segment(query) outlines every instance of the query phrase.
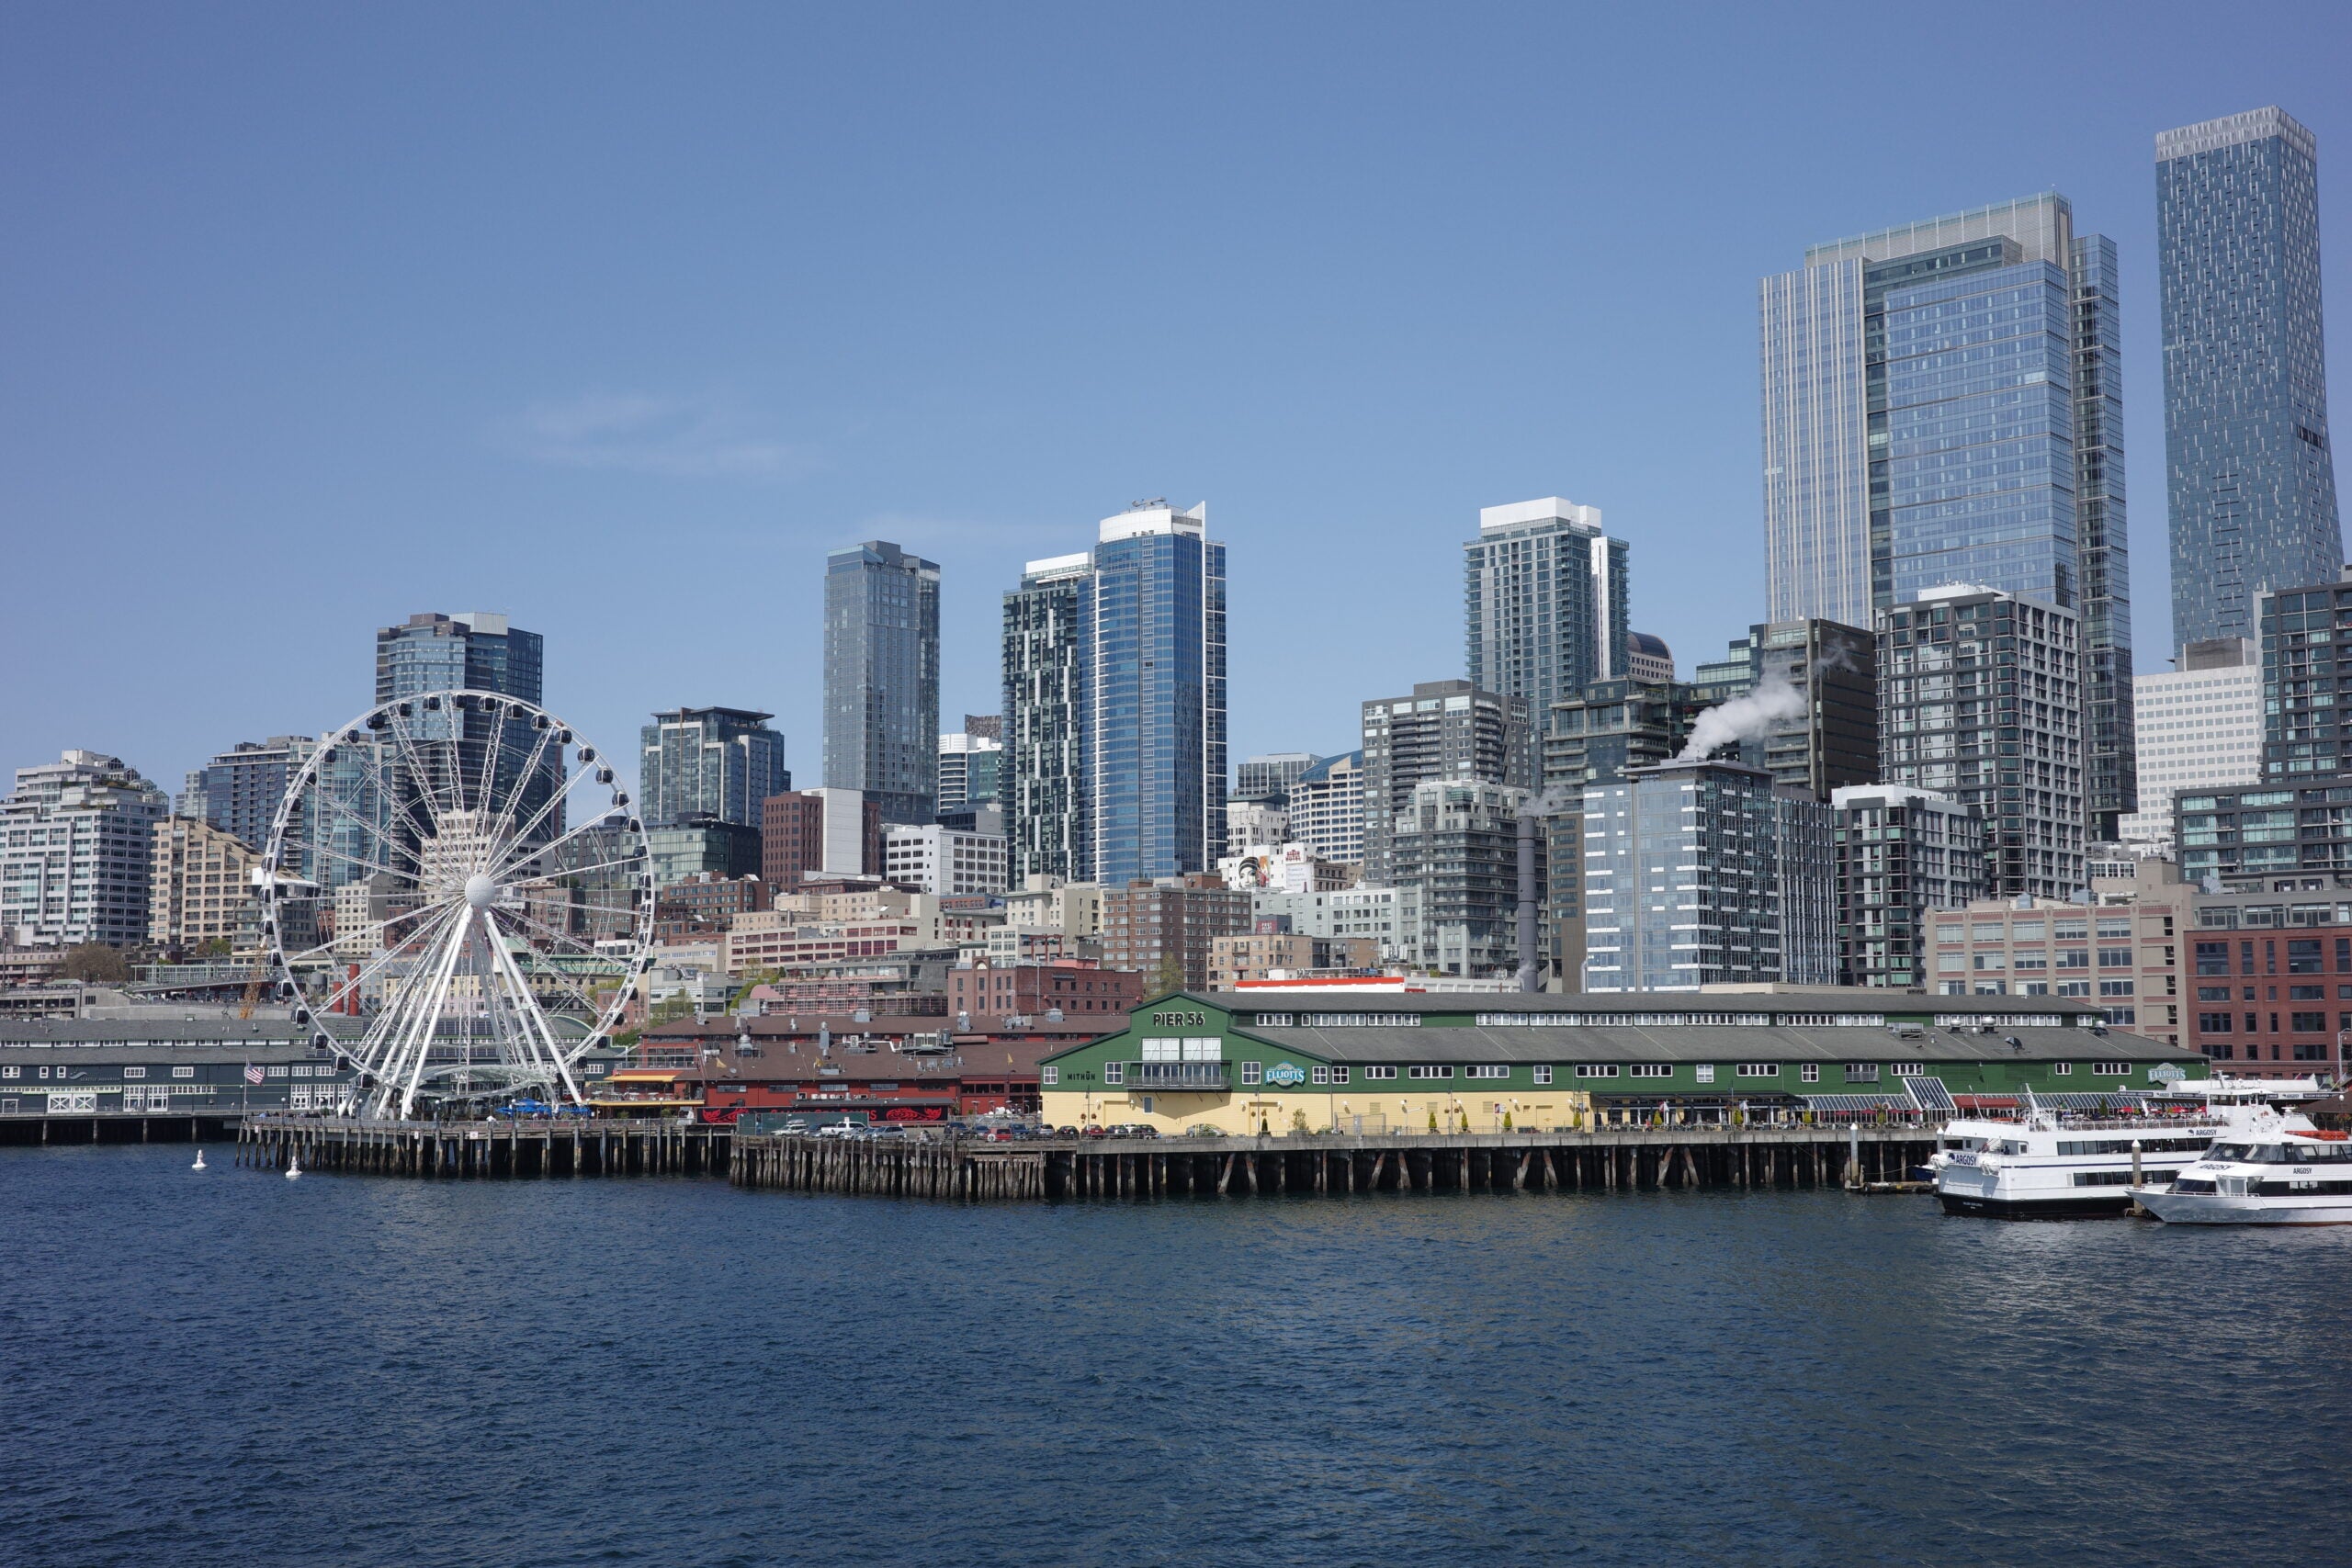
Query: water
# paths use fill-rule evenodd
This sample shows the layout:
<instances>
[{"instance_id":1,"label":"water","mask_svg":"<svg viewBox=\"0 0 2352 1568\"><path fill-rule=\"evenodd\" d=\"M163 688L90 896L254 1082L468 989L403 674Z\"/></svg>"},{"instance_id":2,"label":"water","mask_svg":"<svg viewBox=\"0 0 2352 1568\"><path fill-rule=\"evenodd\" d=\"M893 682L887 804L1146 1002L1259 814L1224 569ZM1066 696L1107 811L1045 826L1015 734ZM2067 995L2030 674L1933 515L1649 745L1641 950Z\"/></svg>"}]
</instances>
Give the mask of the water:
<instances>
[{"instance_id":1,"label":"water","mask_svg":"<svg viewBox=\"0 0 2352 1568\"><path fill-rule=\"evenodd\" d=\"M2025 1224L1941 1218L1926 1201L1837 1195L1418 1196L978 1208L740 1192L718 1183L659 1179L445 1183L249 1172L173 1147L0 1151L0 1561L14 1564L1488 1563L2180 1563L2332 1559L2352 1515L2352 1352L2346 1348L2352 1231L2211 1232L2122 1222Z\"/></svg>"}]
</instances>

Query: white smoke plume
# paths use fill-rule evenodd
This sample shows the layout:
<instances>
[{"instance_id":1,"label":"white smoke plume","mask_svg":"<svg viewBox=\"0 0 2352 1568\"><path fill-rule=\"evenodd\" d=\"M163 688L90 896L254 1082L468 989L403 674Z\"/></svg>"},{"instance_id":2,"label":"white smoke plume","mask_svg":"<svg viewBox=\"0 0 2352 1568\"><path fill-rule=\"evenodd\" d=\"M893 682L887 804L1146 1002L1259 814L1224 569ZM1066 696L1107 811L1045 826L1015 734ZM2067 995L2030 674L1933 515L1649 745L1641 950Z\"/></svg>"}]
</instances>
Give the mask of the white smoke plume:
<instances>
[{"instance_id":1,"label":"white smoke plume","mask_svg":"<svg viewBox=\"0 0 2352 1568\"><path fill-rule=\"evenodd\" d=\"M1763 736L1776 724L1804 717L1807 710L1807 698L1781 670L1769 668L1752 692L1702 711L1695 720L1688 741L1677 761L1703 760L1724 746Z\"/></svg>"}]
</instances>

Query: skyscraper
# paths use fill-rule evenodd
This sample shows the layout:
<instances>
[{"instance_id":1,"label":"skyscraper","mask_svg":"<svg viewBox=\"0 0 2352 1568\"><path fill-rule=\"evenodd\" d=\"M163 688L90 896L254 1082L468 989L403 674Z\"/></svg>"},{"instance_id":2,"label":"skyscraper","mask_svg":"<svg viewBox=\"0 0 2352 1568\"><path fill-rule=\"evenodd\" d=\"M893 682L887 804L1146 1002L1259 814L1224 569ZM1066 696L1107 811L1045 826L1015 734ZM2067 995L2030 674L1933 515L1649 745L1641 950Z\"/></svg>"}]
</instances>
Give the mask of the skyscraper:
<instances>
[{"instance_id":1,"label":"skyscraper","mask_svg":"<svg viewBox=\"0 0 2352 1568\"><path fill-rule=\"evenodd\" d=\"M1630 650L1626 614L1626 545L1601 533L1600 510L1554 497L1481 510L1479 537L1464 543L1467 680L1481 690L1528 699L1530 714L1542 715L1554 701L1575 694L1593 682L1624 675Z\"/></svg>"},{"instance_id":2,"label":"skyscraper","mask_svg":"<svg viewBox=\"0 0 2352 1568\"><path fill-rule=\"evenodd\" d=\"M937 757L937 807L942 813L975 807L1000 806L1002 799L1002 767L1005 750L998 738L967 730L940 735Z\"/></svg>"},{"instance_id":3,"label":"skyscraper","mask_svg":"<svg viewBox=\"0 0 2352 1568\"><path fill-rule=\"evenodd\" d=\"M868 541L828 555L825 599L823 776L826 787L861 790L877 800L885 823L929 823L935 814L940 656L938 566L885 542Z\"/></svg>"},{"instance_id":4,"label":"skyscraper","mask_svg":"<svg viewBox=\"0 0 2352 1568\"><path fill-rule=\"evenodd\" d=\"M1809 248L1803 269L1763 280L1760 292L1768 599L1773 622L1822 617L1860 628L1928 588L1962 581L2030 596L2077 614L2085 637L2086 813L2105 829L2132 804L2130 628L2114 246L2099 235L2075 236L2069 202L2045 193Z\"/></svg>"},{"instance_id":5,"label":"skyscraper","mask_svg":"<svg viewBox=\"0 0 2352 1568\"><path fill-rule=\"evenodd\" d=\"M1094 879L1115 886L1135 879L1213 872L1225 841L1227 754L1225 547L1205 537L1205 505L1182 513L1156 500L1139 503L1099 525L1084 634L1087 712L1081 732Z\"/></svg>"},{"instance_id":6,"label":"skyscraper","mask_svg":"<svg viewBox=\"0 0 2352 1568\"><path fill-rule=\"evenodd\" d=\"M682 708L654 714L654 723L642 728L639 798L642 820L648 828L679 825L698 818L759 829L763 801L790 789L790 776L785 766L785 737L766 725L770 713L718 707Z\"/></svg>"},{"instance_id":7,"label":"skyscraper","mask_svg":"<svg viewBox=\"0 0 2352 1568\"><path fill-rule=\"evenodd\" d=\"M1152 500L1101 522L1094 549L1029 563L1019 588L1003 596L1003 795L1013 878L1042 874L1121 886L1131 880L1212 872L1224 848L1227 750L1225 546L1205 537L1205 504L1182 513Z\"/></svg>"},{"instance_id":8,"label":"skyscraper","mask_svg":"<svg viewBox=\"0 0 2352 1568\"><path fill-rule=\"evenodd\" d=\"M1269 753L1243 760L1235 768L1234 800L1264 801L1279 807L1286 804L1293 785L1321 759L1312 752Z\"/></svg>"},{"instance_id":9,"label":"skyscraper","mask_svg":"<svg viewBox=\"0 0 2352 1568\"><path fill-rule=\"evenodd\" d=\"M1001 654L1003 753L1001 790L1010 843L1010 874L1016 882L1035 874L1083 882L1091 880L1080 740L1086 706L1082 624L1091 595L1091 554L1081 552L1028 563L1019 588L1004 593Z\"/></svg>"},{"instance_id":10,"label":"skyscraper","mask_svg":"<svg viewBox=\"0 0 2352 1568\"><path fill-rule=\"evenodd\" d=\"M2156 137L2160 286L2175 644L2254 635L2256 593L2333 581L2343 559L2325 396L2314 138L2308 130L2275 106L2165 132Z\"/></svg>"},{"instance_id":11,"label":"skyscraper","mask_svg":"<svg viewBox=\"0 0 2352 1568\"><path fill-rule=\"evenodd\" d=\"M1534 746L1527 699L1478 689L1466 680L1418 682L1408 696L1366 701L1362 707L1363 844L1363 882L1375 886L1391 886L1388 841L1395 820L1410 807L1415 788L1423 782L1485 783L1527 791L1534 785Z\"/></svg>"},{"instance_id":12,"label":"skyscraper","mask_svg":"<svg viewBox=\"0 0 2352 1568\"><path fill-rule=\"evenodd\" d=\"M263 848L290 781L317 748L311 737L277 736L262 742L243 742L215 756L203 767L187 772L183 794L175 805L175 815L232 833L252 849Z\"/></svg>"}]
</instances>

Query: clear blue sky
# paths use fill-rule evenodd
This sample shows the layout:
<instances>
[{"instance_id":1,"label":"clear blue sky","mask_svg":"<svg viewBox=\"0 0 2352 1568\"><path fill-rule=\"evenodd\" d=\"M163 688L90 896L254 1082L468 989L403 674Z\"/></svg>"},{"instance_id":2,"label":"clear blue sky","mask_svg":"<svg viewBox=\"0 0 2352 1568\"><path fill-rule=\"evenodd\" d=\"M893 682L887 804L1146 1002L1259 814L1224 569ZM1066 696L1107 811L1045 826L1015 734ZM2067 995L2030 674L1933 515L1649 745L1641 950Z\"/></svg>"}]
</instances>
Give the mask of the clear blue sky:
<instances>
[{"instance_id":1,"label":"clear blue sky","mask_svg":"<svg viewBox=\"0 0 2352 1568\"><path fill-rule=\"evenodd\" d=\"M1460 547L1482 505L1555 493L1598 507L1632 547L1633 617L1690 665L1762 614L1754 286L1818 240L2055 186L2122 248L2134 586L2142 669L2168 652L2150 141L2158 130L2276 101L2319 135L2337 398L2352 399L2351 9L2340 6L127 6L19 4L0 9L0 767L83 746L118 752L163 783L232 741L338 724L369 701L372 629L418 610L500 609L547 636L548 705L616 751L655 706L721 703L775 710L798 781L817 783L821 554L864 536L893 539L944 565L945 716L997 709L997 602L1024 559L1085 547L1097 520L1141 496L1203 501L1231 555L1233 753L1351 746L1360 700L1461 672Z\"/></svg>"}]
</instances>

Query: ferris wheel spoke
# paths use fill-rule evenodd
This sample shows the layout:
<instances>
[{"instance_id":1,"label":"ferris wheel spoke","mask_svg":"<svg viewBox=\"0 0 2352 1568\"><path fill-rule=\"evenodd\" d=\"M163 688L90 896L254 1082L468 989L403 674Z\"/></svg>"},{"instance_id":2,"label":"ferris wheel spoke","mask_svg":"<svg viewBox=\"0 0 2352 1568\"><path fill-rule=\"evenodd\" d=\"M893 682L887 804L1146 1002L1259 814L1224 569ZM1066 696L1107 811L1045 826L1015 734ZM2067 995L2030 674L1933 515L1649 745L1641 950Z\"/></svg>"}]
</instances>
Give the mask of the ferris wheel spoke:
<instances>
[{"instance_id":1,"label":"ferris wheel spoke","mask_svg":"<svg viewBox=\"0 0 2352 1568\"><path fill-rule=\"evenodd\" d=\"M362 817L333 794L320 791L317 797L322 804L351 824L360 833L362 843L384 843L414 859L414 852L386 830L388 824L370 820ZM335 847L333 837L322 837L315 844L301 837L292 840L296 845L315 853L339 854L347 859L354 857Z\"/></svg>"},{"instance_id":2,"label":"ferris wheel spoke","mask_svg":"<svg viewBox=\"0 0 2352 1568\"><path fill-rule=\"evenodd\" d=\"M636 855L611 859L579 867L567 866L551 869L530 880L537 882L556 882L567 878L582 876L606 870L634 868L639 874L645 874L649 856Z\"/></svg>"},{"instance_id":3,"label":"ferris wheel spoke","mask_svg":"<svg viewBox=\"0 0 2352 1568\"><path fill-rule=\"evenodd\" d=\"M313 1010L332 1013L355 997L364 997L368 983L401 959L420 960L431 950L440 932L458 911L443 908L436 910L398 945L379 953L355 975L345 976L325 990L324 1005Z\"/></svg>"},{"instance_id":4,"label":"ferris wheel spoke","mask_svg":"<svg viewBox=\"0 0 2352 1568\"><path fill-rule=\"evenodd\" d=\"M561 732L560 727L550 723L547 728L537 731L537 739L524 766L516 775L515 784L503 803L491 832L492 843L509 842L516 809L527 796L530 780L540 776L549 742Z\"/></svg>"},{"instance_id":5,"label":"ferris wheel spoke","mask_svg":"<svg viewBox=\"0 0 2352 1568\"><path fill-rule=\"evenodd\" d=\"M437 799L433 793L430 775L418 755L415 743L397 711L386 727L386 732L392 735L394 746L403 759L413 788L399 790L400 778L396 773L388 784L388 794L400 803L394 808L408 816L408 803L422 804L428 820L426 826L430 837L439 838L441 830Z\"/></svg>"},{"instance_id":6,"label":"ferris wheel spoke","mask_svg":"<svg viewBox=\"0 0 2352 1568\"><path fill-rule=\"evenodd\" d=\"M605 826L606 818L601 817L573 828L542 846L519 845L492 874L503 881L514 877L526 866L552 854L563 845ZM541 880L574 874L568 868L552 869L543 877L531 880Z\"/></svg>"}]
</instances>

